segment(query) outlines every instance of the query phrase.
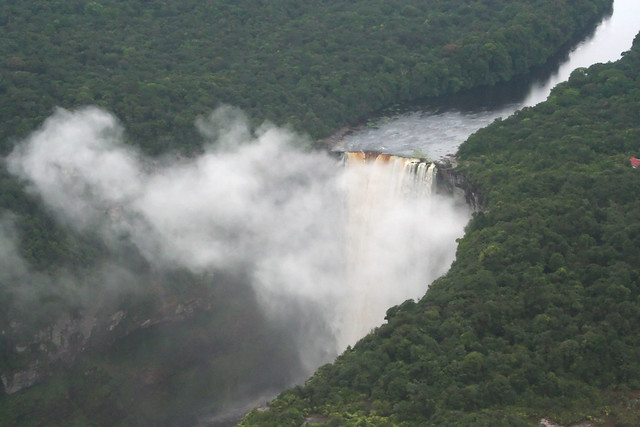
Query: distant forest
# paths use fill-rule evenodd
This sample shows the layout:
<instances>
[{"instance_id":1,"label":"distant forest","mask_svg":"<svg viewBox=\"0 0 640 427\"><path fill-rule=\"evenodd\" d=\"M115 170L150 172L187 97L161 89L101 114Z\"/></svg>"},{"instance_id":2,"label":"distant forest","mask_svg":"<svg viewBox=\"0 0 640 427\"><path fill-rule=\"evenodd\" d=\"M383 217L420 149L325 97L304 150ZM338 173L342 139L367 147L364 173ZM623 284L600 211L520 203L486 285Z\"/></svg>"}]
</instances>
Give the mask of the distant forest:
<instances>
[{"instance_id":1,"label":"distant forest","mask_svg":"<svg viewBox=\"0 0 640 427\"><path fill-rule=\"evenodd\" d=\"M523 110L472 135L459 149L460 170L484 197L484 210L475 214L458 246L457 258L448 274L434 282L419 303L408 301L387 311L387 323L346 351L334 364L324 366L303 386L282 393L268 412L253 411L241 425L300 425L310 414L330 425L438 425L455 426L538 425L543 417L565 426L589 420L597 425L635 426L640 424L640 273L640 171L630 166L629 158L640 152L640 34L629 51L616 63L574 70L569 81L556 87L546 102Z\"/></svg>"},{"instance_id":2,"label":"distant forest","mask_svg":"<svg viewBox=\"0 0 640 427\"><path fill-rule=\"evenodd\" d=\"M22 136L36 128L55 106L67 108L96 104L114 112L123 122L133 142L156 154L167 150L196 151L200 142L193 125L194 119L223 103L241 107L258 123L268 119L279 125L288 125L315 138L322 137L377 110L393 104L460 91L472 87L504 81L543 63L611 6L612 0L536 0L520 1L476 0L472 1L366 0L347 1L331 0L304 2L296 0L136 1L51 1L0 2L0 27L3 31L0 46L0 140L4 153L11 145L11 137Z\"/></svg>"},{"instance_id":3,"label":"distant forest","mask_svg":"<svg viewBox=\"0 0 640 427\"><path fill-rule=\"evenodd\" d=\"M637 89L637 53L615 67L604 67L577 74L544 105L477 134L461 151L463 171L485 194L486 210L472 220L451 273L435 284L426 299L389 309L389 322L312 378L307 386L285 392L275 403L276 410L247 417L246 424L299 425L307 415L319 413L335 424L439 422L449 425L451 420L522 420L547 410L559 414L562 403L578 405L584 416L599 413L599 389L636 391L637 365L637 275L626 268L638 264L632 224L634 198L623 196L636 180L622 162L639 135L627 117L638 117L636 101L624 92ZM19 141L38 128L57 106L72 109L94 104L114 113L125 127L127 142L151 155L198 153L203 146L193 122L222 103L240 107L256 125L267 120L318 139L389 106L508 80L544 63L611 10L612 0L451 0L261 1L115 1L0 1L0 155L6 156ZM0 425L189 425L234 398L238 388L285 387L300 364L291 343L263 318L251 290L236 277L201 277L185 271L154 271L132 247L114 254L104 242L72 231L55 220L41 200L1 164L0 173L0 238L18 242L17 251L30 270L29 283L21 283L20 264L0 251L0 372L4 378L40 369L40 383L12 394L0 386ZM93 337L85 344L79 335L67 342L69 353L55 355L53 324L61 318L73 325L93 315L111 335ZM89 298L72 305L52 278L67 274L81 283ZM86 275L106 260L123 266L132 276L95 277ZM193 313L143 330L144 319L157 319L170 310ZM136 292L111 294L107 285L117 281L138 286ZM39 300L24 299L25 288L38 288ZM270 360L285 360L278 366L264 366ZM607 199L610 182L616 194Z\"/></svg>"}]
</instances>

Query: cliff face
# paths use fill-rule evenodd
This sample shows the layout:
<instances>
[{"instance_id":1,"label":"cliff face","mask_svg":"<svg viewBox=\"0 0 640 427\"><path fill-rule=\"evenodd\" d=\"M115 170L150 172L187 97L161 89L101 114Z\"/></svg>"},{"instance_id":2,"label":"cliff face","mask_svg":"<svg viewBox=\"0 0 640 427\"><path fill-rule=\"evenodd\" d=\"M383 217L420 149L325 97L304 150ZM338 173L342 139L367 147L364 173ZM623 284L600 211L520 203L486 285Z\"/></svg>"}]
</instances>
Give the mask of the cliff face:
<instances>
[{"instance_id":1,"label":"cliff face","mask_svg":"<svg viewBox=\"0 0 640 427\"><path fill-rule=\"evenodd\" d=\"M95 312L78 311L72 314L66 313L61 314L54 323L31 335L25 335L21 333L22 326L18 321L11 322L9 331L2 331L13 338L12 347L16 367L3 370L0 376L5 393L12 394L33 385L48 374L50 364L57 361L69 362L73 360L77 354L83 350L97 327L98 319Z\"/></svg>"},{"instance_id":2,"label":"cliff face","mask_svg":"<svg viewBox=\"0 0 640 427\"><path fill-rule=\"evenodd\" d=\"M59 314L55 321L34 333L25 333L23 326L17 321L10 322L9 331L1 331L9 344L7 351L12 354L12 366L3 368L0 377L5 394L13 394L36 384L49 376L59 365L70 366L86 350L93 348L106 348L115 341L139 331L160 323L184 321L197 313L211 309L205 298L192 298L186 301L175 300L161 304L150 314L139 313L132 309L78 309Z\"/></svg>"},{"instance_id":3,"label":"cliff face","mask_svg":"<svg viewBox=\"0 0 640 427\"><path fill-rule=\"evenodd\" d=\"M457 159L453 156L448 156L445 159L435 162L437 170L436 179L436 189L437 193L454 195L464 199L469 207L475 212L480 211L484 209L484 201L479 188L468 180L466 173L457 169Z\"/></svg>"}]
</instances>

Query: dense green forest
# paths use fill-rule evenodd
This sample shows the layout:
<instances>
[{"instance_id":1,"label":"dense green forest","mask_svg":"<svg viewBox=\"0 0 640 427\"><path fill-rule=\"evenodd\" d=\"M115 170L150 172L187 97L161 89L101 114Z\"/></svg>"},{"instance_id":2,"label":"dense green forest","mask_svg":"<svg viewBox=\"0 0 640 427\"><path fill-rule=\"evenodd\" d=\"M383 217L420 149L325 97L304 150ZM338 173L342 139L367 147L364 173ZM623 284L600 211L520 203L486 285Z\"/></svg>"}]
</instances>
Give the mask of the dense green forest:
<instances>
[{"instance_id":1,"label":"dense green forest","mask_svg":"<svg viewBox=\"0 0 640 427\"><path fill-rule=\"evenodd\" d=\"M257 123L268 119L320 138L387 105L503 81L541 64L610 6L611 0L560 1L534 0L516 2L488 0L460 1L377 0L300 2L296 0L140 1L51 1L0 2L0 27L3 31L0 47L0 95L3 101L0 111L0 139L6 152L11 137L21 136L33 130L57 106L72 108L93 103L113 111L124 123L132 140L154 154L173 149L192 152L201 142L193 126L194 119L224 102L244 109Z\"/></svg>"},{"instance_id":2,"label":"dense green forest","mask_svg":"<svg viewBox=\"0 0 640 427\"><path fill-rule=\"evenodd\" d=\"M124 124L127 142L153 155L198 152L203 146L193 122L220 104L238 105L258 124L268 119L319 139L386 106L507 80L545 62L610 9L612 0L557 1L539 0L413 1L217 1L53 1L0 1L0 154L5 155L59 106L71 109L94 104L113 112ZM266 320L242 277L196 275L180 270L155 271L133 247L116 253L101 239L74 231L57 221L41 200L6 170L4 162L0 164L0 238L17 243L18 261L6 247L0 247L0 371L4 374L29 371L35 364L43 374L39 385L13 393L3 387L0 396L0 425L189 424L244 392L287 386L302 368L281 327ZM465 354L480 360L480 372L491 375L489 351L515 342L522 353L508 353L511 369L524 377L517 381L505 369L496 378L496 389L517 390L517 403L538 403L539 391L531 389L539 363L551 363L531 349L530 321L496 339L506 307L497 298L512 302L505 283L520 281L519 270L494 271L503 253L518 256L512 245L535 245L526 278L556 299L549 286L558 287L563 273L586 288L585 272L573 265L570 237L531 235L532 227L517 222L523 241L496 241L489 228L521 214L524 209L509 201L505 210L497 210L492 185L542 163L536 160L512 170L503 157L482 156L476 145L490 149L489 143L472 140L463 153L470 161L465 167L471 180L483 188L489 210L475 218L461 246L461 255L452 273L433 288L433 303L407 304L390 312L390 324L356 346L389 355L369 354L370 374L333 374L346 360L359 357L360 351L348 351L335 366L322 369L311 383L328 374L351 386L355 377L364 388L340 389L345 402L364 402L377 408L365 416L396 421L394 411L413 417L452 416L430 390L402 383L412 352L398 340L421 340L415 349L430 367L457 357L456 371L434 371L442 383L452 379L450 394L455 411L490 407L479 397L480 385L490 384L475 373L458 383ZM95 316L103 329L114 334L65 342L65 353L52 355L41 334L63 315L67 326ZM586 230L578 239L590 255L600 288L617 253L596 251L610 234ZM613 177L632 176L621 166L600 169L598 151L580 146L578 157L585 156L566 182L583 180L582 167ZM480 306L476 318L458 310L466 300L481 300L470 289L451 294L466 282L477 283L497 300ZM425 328L441 329L438 335L392 333L405 317L425 316ZM561 187L557 176L544 176L541 182L508 179L517 191L542 192L547 184ZM387 397L389 386L403 396L420 394L426 414L401 407L418 401ZM561 321L542 310L543 298L534 316L541 333ZM590 387L612 385L596 374L590 383L576 376L576 396ZM566 393L567 377L549 370L556 397ZM568 218L591 199L586 197L556 208ZM127 275L93 275L104 263L118 264ZM595 231L616 210L603 208L589 220ZM83 299L70 298L61 280L81 284ZM600 86L584 74L585 84L572 89L600 95ZM297 400L289 416L299 421L309 396ZM615 75L607 86L613 97L627 81ZM604 135L614 131L623 145L631 140L621 127L599 130ZM634 246L629 229L618 236L615 245ZM324 400L337 385L318 382ZM452 339L461 327L469 331L463 344ZM593 290L571 290L587 301ZM559 89L555 101L560 107L568 101ZM374 383L385 387L363 398ZM628 273L629 293L638 277ZM573 338L579 352L587 341ZM548 241L557 242L551 254L546 253ZM450 311L443 308L448 297L454 298ZM168 311L185 313L166 321ZM151 327L139 328L149 319L159 322ZM629 342L615 343L623 353ZM490 164L500 174L488 176ZM443 350L429 354L431 344ZM538 131L531 116L530 132ZM626 274L622 263L616 274ZM408 323L407 333L418 327Z\"/></svg>"},{"instance_id":3,"label":"dense green forest","mask_svg":"<svg viewBox=\"0 0 640 427\"><path fill-rule=\"evenodd\" d=\"M332 425L536 425L543 416L563 424L589 420L605 425L639 425L640 415L637 398L640 387L640 279L637 266L640 261L640 174L628 162L640 149L640 35L631 50L616 63L575 70L569 81L556 87L546 102L523 110L472 135L459 149L460 169L484 196L484 208L474 216L459 244L457 258L448 275L434 282L419 303L408 301L387 311L388 322L329 365L323 367L303 386L282 393L268 412L252 412L242 425L300 425L310 414Z\"/></svg>"}]
</instances>

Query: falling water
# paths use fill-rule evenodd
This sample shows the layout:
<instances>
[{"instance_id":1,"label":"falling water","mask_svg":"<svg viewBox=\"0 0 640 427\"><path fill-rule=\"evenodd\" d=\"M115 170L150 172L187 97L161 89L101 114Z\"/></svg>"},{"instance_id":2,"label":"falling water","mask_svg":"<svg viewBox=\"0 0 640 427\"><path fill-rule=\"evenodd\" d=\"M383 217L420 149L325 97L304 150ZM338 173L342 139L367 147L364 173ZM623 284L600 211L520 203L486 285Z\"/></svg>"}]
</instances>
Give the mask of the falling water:
<instances>
[{"instance_id":1,"label":"falling water","mask_svg":"<svg viewBox=\"0 0 640 427\"><path fill-rule=\"evenodd\" d=\"M435 182L436 169L435 165L416 158L406 158L370 152L345 152L348 187L348 282L356 304L346 314L340 347L352 344L382 322L387 308L408 299L422 297L429 283L447 270L455 255L455 238L461 236L467 213L454 212L449 200L434 197L433 187ZM456 216L456 221L450 222L450 215Z\"/></svg>"}]
</instances>

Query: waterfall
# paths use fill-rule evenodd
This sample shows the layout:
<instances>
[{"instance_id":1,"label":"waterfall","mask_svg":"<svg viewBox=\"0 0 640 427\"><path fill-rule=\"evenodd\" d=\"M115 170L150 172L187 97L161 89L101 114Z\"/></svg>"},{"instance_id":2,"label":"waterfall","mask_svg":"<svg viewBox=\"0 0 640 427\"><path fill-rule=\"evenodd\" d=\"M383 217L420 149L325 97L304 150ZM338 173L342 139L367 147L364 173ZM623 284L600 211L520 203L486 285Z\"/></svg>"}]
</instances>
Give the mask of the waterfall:
<instances>
[{"instance_id":1,"label":"waterfall","mask_svg":"<svg viewBox=\"0 0 640 427\"><path fill-rule=\"evenodd\" d=\"M455 252L455 239L463 231L461 226L450 227L448 218L441 218L448 205L445 201L434 202L435 165L416 158L406 158L383 154L363 152L346 153L348 213L347 244L347 280L351 295L351 307L346 311L342 320L343 329L339 341L342 348L352 344L383 322L386 309L407 299L418 299L423 295L431 281L448 269ZM441 238L445 229L447 237Z\"/></svg>"},{"instance_id":2,"label":"waterfall","mask_svg":"<svg viewBox=\"0 0 640 427\"><path fill-rule=\"evenodd\" d=\"M347 152L346 157L347 168L358 169L356 180L359 188L373 189L376 193L382 190L385 196L392 199L398 197L427 197L431 195L436 171L435 163L429 163L424 160L416 158L409 158L369 152ZM366 167L361 168L362 164Z\"/></svg>"}]
</instances>

